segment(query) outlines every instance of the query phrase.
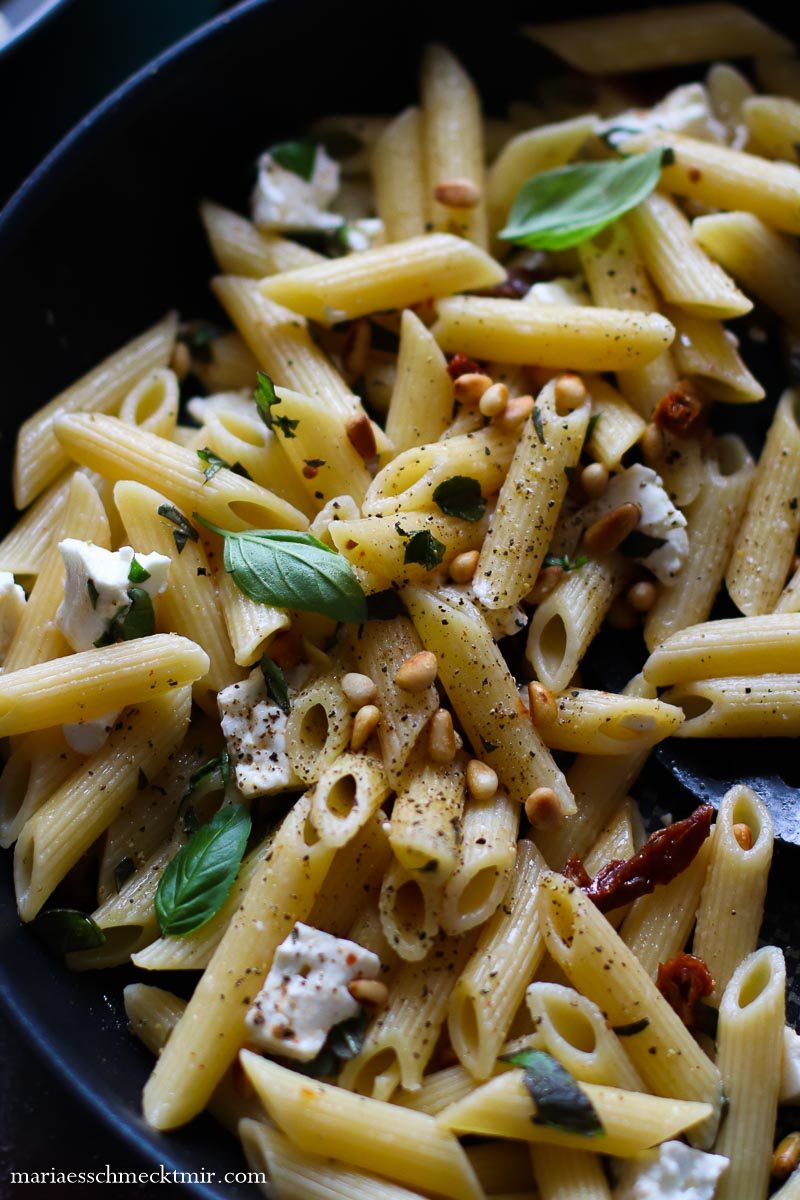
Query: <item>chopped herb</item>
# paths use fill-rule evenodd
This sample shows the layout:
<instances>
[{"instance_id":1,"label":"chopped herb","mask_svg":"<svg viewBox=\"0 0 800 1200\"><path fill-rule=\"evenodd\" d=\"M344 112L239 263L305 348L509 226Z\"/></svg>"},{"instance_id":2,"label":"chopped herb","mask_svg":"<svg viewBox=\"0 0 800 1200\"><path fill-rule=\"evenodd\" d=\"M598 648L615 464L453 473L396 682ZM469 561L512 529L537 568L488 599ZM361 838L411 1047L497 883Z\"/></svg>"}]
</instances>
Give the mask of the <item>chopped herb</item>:
<instances>
[{"instance_id":1,"label":"chopped herb","mask_svg":"<svg viewBox=\"0 0 800 1200\"><path fill-rule=\"evenodd\" d=\"M358 1015L332 1027L322 1049L314 1059L305 1063L292 1062L293 1069L302 1074L316 1078L331 1077L338 1074L341 1062L350 1060L359 1054L364 1045L368 1023L368 1015L363 1009Z\"/></svg>"},{"instance_id":2,"label":"chopped herb","mask_svg":"<svg viewBox=\"0 0 800 1200\"><path fill-rule=\"evenodd\" d=\"M302 140L279 143L271 147L269 151L270 157L281 166L308 181L313 177L317 152L317 146L313 143Z\"/></svg>"},{"instance_id":3,"label":"chopped herb","mask_svg":"<svg viewBox=\"0 0 800 1200\"><path fill-rule=\"evenodd\" d=\"M479 481L468 476L456 475L440 483L433 492L433 500L445 514L471 522L477 522L482 518L486 510L486 502L483 498Z\"/></svg>"},{"instance_id":4,"label":"chopped herb","mask_svg":"<svg viewBox=\"0 0 800 1200\"><path fill-rule=\"evenodd\" d=\"M338 621L361 623L366 619L366 606L364 594L347 560L310 534L283 530L251 530L232 532L220 528L194 515L203 525L224 538L224 566L240 590L252 600L281 608L320 613Z\"/></svg>"},{"instance_id":5,"label":"chopped herb","mask_svg":"<svg viewBox=\"0 0 800 1200\"><path fill-rule=\"evenodd\" d=\"M225 789L230 781L231 773L230 758L226 747L219 754L204 764L190 776L188 789L183 800L190 798L200 799L216 791Z\"/></svg>"},{"instance_id":6,"label":"chopped herb","mask_svg":"<svg viewBox=\"0 0 800 1200\"><path fill-rule=\"evenodd\" d=\"M307 459L303 460L305 465L309 467L314 469L318 469L325 465L326 465L326 460L317 458L313 459Z\"/></svg>"},{"instance_id":7,"label":"chopped herb","mask_svg":"<svg viewBox=\"0 0 800 1200\"><path fill-rule=\"evenodd\" d=\"M176 527L173 531L173 535L179 555L188 541L197 542L199 536L197 531L188 520L173 504L163 504L158 507L157 513Z\"/></svg>"},{"instance_id":8,"label":"chopped herb","mask_svg":"<svg viewBox=\"0 0 800 1200\"><path fill-rule=\"evenodd\" d=\"M90 916L74 909L64 908L54 908L40 912L31 924L32 931L52 952L62 954L89 949L102 945L106 939L105 934Z\"/></svg>"},{"instance_id":9,"label":"chopped herb","mask_svg":"<svg viewBox=\"0 0 800 1200\"><path fill-rule=\"evenodd\" d=\"M260 663L268 694L278 707L287 715L290 711L290 701L288 687L285 675L280 666L265 653Z\"/></svg>"},{"instance_id":10,"label":"chopped herb","mask_svg":"<svg viewBox=\"0 0 800 1200\"><path fill-rule=\"evenodd\" d=\"M129 604L119 610L110 621L105 633L94 642L95 647L99 648L113 644L119 641L128 641L152 635L155 629L155 618L152 599L146 591L136 586L128 590Z\"/></svg>"},{"instance_id":11,"label":"chopped herb","mask_svg":"<svg viewBox=\"0 0 800 1200\"><path fill-rule=\"evenodd\" d=\"M211 449L207 448L198 449L196 453L201 462L206 464L204 471L203 471L205 483L209 482L222 468L230 469L230 465L226 460L216 455Z\"/></svg>"},{"instance_id":12,"label":"chopped herb","mask_svg":"<svg viewBox=\"0 0 800 1200\"><path fill-rule=\"evenodd\" d=\"M281 415L272 417L272 423L273 427L277 427L287 439L292 439L296 437L294 431L299 425L300 419L292 419Z\"/></svg>"},{"instance_id":13,"label":"chopped herb","mask_svg":"<svg viewBox=\"0 0 800 1200\"><path fill-rule=\"evenodd\" d=\"M550 1126L564 1131L589 1137L603 1136L605 1131L597 1113L589 1098L572 1076L557 1060L545 1051L526 1049L515 1054L504 1056L503 1060L523 1068L523 1082L534 1103L536 1111L531 1119L534 1124Z\"/></svg>"},{"instance_id":14,"label":"chopped herb","mask_svg":"<svg viewBox=\"0 0 800 1200\"><path fill-rule=\"evenodd\" d=\"M151 573L146 570L134 557L131 562L128 575L128 581L135 584L145 583L151 577Z\"/></svg>"},{"instance_id":15,"label":"chopped herb","mask_svg":"<svg viewBox=\"0 0 800 1200\"><path fill-rule=\"evenodd\" d=\"M271 429L273 421L271 410L273 406L279 404L281 400L277 397L273 381L265 372L259 370L256 377L257 381L253 394L253 399L266 426Z\"/></svg>"},{"instance_id":16,"label":"chopped herb","mask_svg":"<svg viewBox=\"0 0 800 1200\"><path fill-rule=\"evenodd\" d=\"M113 871L116 892L119 893L127 879L135 872L135 865L132 859L126 856L119 861Z\"/></svg>"},{"instance_id":17,"label":"chopped herb","mask_svg":"<svg viewBox=\"0 0 800 1200\"><path fill-rule=\"evenodd\" d=\"M676 160L675 150L671 147L663 147L661 154L661 167L673 166Z\"/></svg>"},{"instance_id":18,"label":"chopped herb","mask_svg":"<svg viewBox=\"0 0 800 1200\"><path fill-rule=\"evenodd\" d=\"M612 1026L612 1030L617 1036L622 1038L634 1036L642 1032L650 1026L650 1020L646 1017L631 1023L617 1026Z\"/></svg>"},{"instance_id":19,"label":"chopped herb","mask_svg":"<svg viewBox=\"0 0 800 1200\"><path fill-rule=\"evenodd\" d=\"M221 908L233 887L245 850L251 827L251 818L244 804L221 807L208 824L201 826L168 864L160 880L155 898L155 912L162 934L183 936L205 925Z\"/></svg>"},{"instance_id":20,"label":"chopped herb","mask_svg":"<svg viewBox=\"0 0 800 1200\"><path fill-rule=\"evenodd\" d=\"M442 562L446 548L444 544L433 536L428 530L419 530L409 537L404 550L404 564L418 564L428 571L433 570Z\"/></svg>"},{"instance_id":21,"label":"chopped herb","mask_svg":"<svg viewBox=\"0 0 800 1200\"><path fill-rule=\"evenodd\" d=\"M92 609L96 610L99 594L94 582L91 578L87 580L87 589Z\"/></svg>"},{"instance_id":22,"label":"chopped herb","mask_svg":"<svg viewBox=\"0 0 800 1200\"><path fill-rule=\"evenodd\" d=\"M137 779L137 790L140 791L145 790L149 785L149 781L147 776L143 769L139 767Z\"/></svg>"},{"instance_id":23,"label":"chopped herb","mask_svg":"<svg viewBox=\"0 0 800 1200\"><path fill-rule=\"evenodd\" d=\"M561 556L547 555L544 560L544 567L560 567L563 571L568 572L577 570L584 566L588 560L587 555L580 555L571 561L567 555Z\"/></svg>"},{"instance_id":24,"label":"chopped herb","mask_svg":"<svg viewBox=\"0 0 800 1200\"><path fill-rule=\"evenodd\" d=\"M633 530L624 540L619 547L620 551L624 556L637 559L645 559L666 544L667 539L652 536L640 530Z\"/></svg>"},{"instance_id":25,"label":"chopped herb","mask_svg":"<svg viewBox=\"0 0 800 1200\"><path fill-rule=\"evenodd\" d=\"M546 440L544 430L542 414L540 409L536 406L534 406L532 414L533 422L538 439L542 445L546 444Z\"/></svg>"}]
</instances>

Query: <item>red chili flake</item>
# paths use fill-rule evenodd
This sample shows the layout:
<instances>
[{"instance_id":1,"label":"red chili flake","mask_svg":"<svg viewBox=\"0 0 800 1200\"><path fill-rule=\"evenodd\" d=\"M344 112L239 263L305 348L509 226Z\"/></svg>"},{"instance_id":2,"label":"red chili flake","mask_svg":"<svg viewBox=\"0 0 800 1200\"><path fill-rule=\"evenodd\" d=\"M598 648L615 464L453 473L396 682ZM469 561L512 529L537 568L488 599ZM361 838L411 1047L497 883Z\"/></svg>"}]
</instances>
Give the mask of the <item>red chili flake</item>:
<instances>
[{"instance_id":1,"label":"red chili flake","mask_svg":"<svg viewBox=\"0 0 800 1200\"><path fill-rule=\"evenodd\" d=\"M656 406L651 419L656 425L680 438L685 439L700 436L706 428L710 405L704 393L692 380L681 379L675 388L662 397Z\"/></svg>"},{"instance_id":2,"label":"red chili flake","mask_svg":"<svg viewBox=\"0 0 800 1200\"><path fill-rule=\"evenodd\" d=\"M668 962L658 964L657 987L667 1001L686 1026L690 1029L698 1027L698 1007L703 999L713 992L715 984L710 972L704 960L691 954L682 953Z\"/></svg>"},{"instance_id":3,"label":"red chili flake","mask_svg":"<svg viewBox=\"0 0 800 1200\"><path fill-rule=\"evenodd\" d=\"M591 885L592 879L579 856L574 853L566 863L563 870L563 875L569 880L574 883L579 887L583 889L587 888Z\"/></svg>"},{"instance_id":4,"label":"red chili flake","mask_svg":"<svg viewBox=\"0 0 800 1200\"><path fill-rule=\"evenodd\" d=\"M477 361L460 352L453 356L448 364L447 371L453 381L464 374L481 373L481 367Z\"/></svg>"},{"instance_id":5,"label":"red chili flake","mask_svg":"<svg viewBox=\"0 0 800 1200\"><path fill-rule=\"evenodd\" d=\"M669 883L691 864L709 834L714 814L713 806L707 804L699 807L687 818L658 830L647 840L638 853L626 860L615 860L604 865L588 885L580 885L591 900L604 913L625 905L655 890L655 886Z\"/></svg>"},{"instance_id":6,"label":"red chili flake","mask_svg":"<svg viewBox=\"0 0 800 1200\"><path fill-rule=\"evenodd\" d=\"M346 963L349 967L355 964L357 960L357 956L352 952L347 955L346 959Z\"/></svg>"}]
</instances>

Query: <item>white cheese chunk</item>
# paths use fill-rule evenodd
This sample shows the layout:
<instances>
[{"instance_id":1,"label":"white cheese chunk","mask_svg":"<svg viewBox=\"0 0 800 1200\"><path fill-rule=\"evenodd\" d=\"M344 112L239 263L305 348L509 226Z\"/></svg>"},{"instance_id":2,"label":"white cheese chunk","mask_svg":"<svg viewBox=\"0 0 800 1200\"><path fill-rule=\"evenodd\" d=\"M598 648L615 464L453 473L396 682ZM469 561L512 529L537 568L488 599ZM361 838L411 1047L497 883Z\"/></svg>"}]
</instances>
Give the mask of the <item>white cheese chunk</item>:
<instances>
[{"instance_id":1,"label":"white cheese chunk","mask_svg":"<svg viewBox=\"0 0 800 1200\"><path fill-rule=\"evenodd\" d=\"M267 1052L307 1062L320 1052L331 1029L336 1025L357 1015L360 1007L350 994L347 985L355 979L375 979L380 969L380 960L376 955L355 943L298 923L289 936L278 948L265 982L245 1018L251 1043Z\"/></svg>"},{"instance_id":2,"label":"white cheese chunk","mask_svg":"<svg viewBox=\"0 0 800 1200\"><path fill-rule=\"evenodd\" d=\"M268 698L265 681L260 668L256 668L245 681L234 683L220 692L217 697L222 729L234 767L236 783L242 795L251 797L276 793L298 783L285 751L286 714Z\"/></svg>"},{"instance_id":3,"label":"white cheese chunk","mask_svg":"<svg viewBox=\"0 0 800 1200\"><path fill-rule=\"evenodd\" d=\"M613 1192L613 1200L713 1200L718 1181L728 1165L728 1158L695 1149L679 1141L670 1141L664 1143L655 1150L639 1155L620 1164L619 1182Z\"/></svg>"},{"instance_id":4,"label":"white cheese chunk","mask_svg":"<svg viewBox=\"0 0 800 1200\"><path fill-rule=\"evenodd\" d=\"M112 552L85 541L69 538L58 544L66 569L64 598L55 618L58 626L75 651L88 650L107 632L110 621L131 602L127 592L133 587L139 587L154 598L167 588L170 558L157 553L141 554L128 547ZM141 583L129 579L133 558L149 574L149 578Z\"/></svg>"},{"instance_id":5,"label":"white cheese chunk","mask_svg":"<svg viewBox=\"0 0 800 1200\"><path fill-rule=\"evenodd\" d=\"M612 146L637 133L648 133L660 130L677 133L712 142L723 143L728 139L725 125L715 117L707 89L702 83L692 83L675 88L651 109L632 109L621 112L603 122L597 131L601 136L605 135Z\"/></svg>"},{"instance_id":6,"label":"white cheese chunk","mask_svg":"<svg viewBox=\"0 0 800 1200\"><path fill-rule=\"evenodd\" d=\"M534 283L524 297L524 301L552 305L573 305L586 306L592 303L587 289L581 277L563 276L551 280Z\"/></svg>"},{"instance_id":7,"label":"white cheese chunk","mask_svg":"<svg viewBox=\"0 0 800 1200\"><path fill-rule=\"evenodd\" d=\"M364 217L348 222L343 226L341 237L350 252L358 252L381 246L386 242L386 233L383 221L379 218Z\"/></svg>"},{"instance_id":8,"label":"white cheese chunk","mask_svg":"<svg viewBox=\"0 0 800 1200\"><path fill-rule=\"evenodd\" d=\"M25 593L22 587L16 584L13 573L2 571L0 575L0 664L1 666L24 612L26 601Z\"/></svg>"},{"instance_id":9,"label":"white cheese chunk","mask_svg":"<svg viewBox=\"0 0 800 1200\"><path fill-rule=\"evenodd\" d=\"M121 710L116 710L93 720L83 722L66 724L62 726L62 731L67 744L75 751L80 754L87 755L93 754L103 746L115 724Z\"/></svg>"},{"instance_id":10,"label":"white cheese chunk","mask_svg":"<svg viewBox=\"0 0 800 1200\"><path fill-rule=\"evenodd\" d=\"M642 513L637 532L664 543L634 559L650 570L666 586L673 585L688 555L689 547L685 517L674 505L664 488L661 478L650 468L637 464L612 477L605 494L582 510L583 523L586 528L602 516L629 502L639 504Z\"/></svg>"},{"instance_id":11,"label":"white cheese chunk","mask_svg":"<svg viewBox=\"0 0 800 1200\"><path fill-rule=\"evenodd\" d=\"M339 168L337 163L329 157L322 146L317 146L313 172L308 180L274 160L268 150L259 157L257 181L251 200L253 220L259 228L267 230L335 230L343 224L341 215L325 211L339 191Z\"/></svg>"},{"instance_id":12,"label":"white cheese chunk","mask_svg":"<svg viewBox=\"0 0 800 1200\"><path fill-rule=\"evenodd\" d=\"M784 1032L784 1047L781 1082L779 1096L779 1103L795 1105L800 1104L800 1036L792 1027L786 1026Z\"/></svg>"}]
</instances>

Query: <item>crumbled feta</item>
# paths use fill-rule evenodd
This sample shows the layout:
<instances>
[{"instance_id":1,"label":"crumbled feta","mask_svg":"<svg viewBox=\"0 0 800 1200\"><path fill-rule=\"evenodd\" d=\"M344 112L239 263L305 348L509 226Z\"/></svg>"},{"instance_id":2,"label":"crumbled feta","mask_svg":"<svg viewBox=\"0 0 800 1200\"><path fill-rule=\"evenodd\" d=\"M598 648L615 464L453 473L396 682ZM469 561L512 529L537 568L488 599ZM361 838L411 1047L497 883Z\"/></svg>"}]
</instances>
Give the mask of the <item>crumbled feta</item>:
<instances>
[{"instance_id":1,"label":"crumbled feta","mask_svg":"<svg viewBox=\"0 0 800 1200\"><path fill-rule=\"evenodd\" d=\"M246 680L232 684L220 692L217 697L222 729L235 770L236 785L243 795L250 797L277 793L298 782L290 766L285 749L286 714L268 698L264 677L260 668L255 668Z\"/></svg>"},{"instance_id":2,"label":"crumbled feta","mask_svg":"<svg viewBox=\"0 0 800 1200\"><path fill-rule=\"evenodd\" d=\"M246 1016L250 1042L263 1051L307 1062L321 1050L332 1027L357 1015L360 1007L350 994L347 985L355 979L374 979L380 971L380 960L375 954L355 943L298 923L289 936L276 950L272 966L262 987Z\"/></svg>"},{"instance_id":3,"label":"crumbled feta","mask_svg":"<svg viewBox=\"0 0 800 1200\"><path fill-rule=\"evenodd\" d=\"M206 424L210 418L220 413L233 413L237 415L258 417L258 410L252 398L252 390L242 389L237 391L213 393L207 396L199 396L190 398L187 403L187 411L190 417L201 426Z\"/></svg>"},{"instance_id":4,"label":"crumbled feta","mask_svg":"<svg viewBox=\"0 0 800 1200\"><path fill-rule=\"evenodd\" d=\"M679 133L703 140L720 143L727 142L727 132L724 125L714 114L707 89L702 83L691 83L674 89L651 109L632 109L621 112L601 123L598 129L600 136L605 136L612 146L623 142L632 135L660 130Z\"/></svg>"},{"instance_id":5,"label":"crumbled feta","mask_svg":"<svg viewBox=\"0 0 800 1200\"><path fill-rule=\"evenodd\" d=\"M782 1071L779 1098L779 1103L795 1105L800 1104L800 1036L792 1027L786 1026L784 1032L784 1045Z\"/></svg>"},{"instance_id":6,"label":"crumbled feta","mask_svg":"<svg viewBox=\"0 0 800 1200\"><path fill-rule=\"evenodd\" d=\"M534 283L524 297L525 302L533 302L551 305L573 305L586 306L591 303L591 298L581 277L562 276L551 280Z\"/></svg>"},{"instance_id":7,"label":"crumbled feta","mask_svg":"<svg viewBox=\"0 0 800 1200\"><path fill-rule=\"evenodd\" d=\"M15 582L14 575L9 572L2 571L0 575L0 666L3 661L24 612L26 597L23 588Z\"/></svg>"},{"instance_id":8,"label":"crumbled feta","mask_svg":"<svg viewBox=\"0 0 800 1200\"><path fill-rule=\"evenodd\" d=\"M342 216L325 211L339 191L339 168L337 163L329 157L322 146L317 146L312 177L308 180L274 160L268 150L259 157L257 182L251 200L253 220L259 228L271 230L335 230L342 225Z\"/></svg>"},{"instance_id":9,"label":"crumbled feta","mask_svg":"<svg viewBox=\"0 0 800 1200\"><path fill-rule=\"evenodd\" d=\"M664 488L661 478L650 468L637 464L612 477L605 493L581 511L584 528L625 503L633 502L640 506L642 513L640 523L636 532L664 543L634 559L650 570L666 586L673 585L688 555L689 545L684 515L675 507Z\"/></svg>"},{"instance_id":10,"label":"crumbled feta","mask_svg":"<svg viewBox=\"0 0 800 1200\"><path fill-rule=\"evenodd\" d=\"M75 752L85 755L93 754L103 746L117 719L121 710L116 710L93 720L83 722L66 724L61 727L66 742Z\"/></svg>"},{"instance_id":11,"label":"crumbled feta","mask_svg":"<svg viewBox=\"0 0 800 1200\"><path fill-rule=\"evenodd\" d=\"M341 236L349 251L356 252L366 250L383 245L386 240L386 235L384 223L380 218L361 218L343 224Z\"/></svg>"},{"instance_id":12,"label":"crumbled feta","mask_svg":"<svg viewBox=\"0 0 800 1200\"><path fill-rule=\"evenodd\" d=\"M620 1164L619 1181L613 1192L613 1200L713 1200L718 1181L729 1164L726 1157L695 1149L679 1141L670 1141L664 1143L655 1150L639 1155Z\"/></svg>"},{"instance_id":13,"label":"crumbled feta","mask_svg":"<svg viewBox=\"0 0 800 1200\"><path fill-rule=\"evenodd\" d=\"M129 589L138 586L154 598L166 589L171 559L158 553L140 554L128 546L112 552L85 541L69 538L58 544L66 569L64 598L55 617L58 626L75 651L90 649L107 632L110 622L119 611L130 604ZM133 558L151 576L145 581L138 583L129 579Z\"/></svg>"}]
</instances>

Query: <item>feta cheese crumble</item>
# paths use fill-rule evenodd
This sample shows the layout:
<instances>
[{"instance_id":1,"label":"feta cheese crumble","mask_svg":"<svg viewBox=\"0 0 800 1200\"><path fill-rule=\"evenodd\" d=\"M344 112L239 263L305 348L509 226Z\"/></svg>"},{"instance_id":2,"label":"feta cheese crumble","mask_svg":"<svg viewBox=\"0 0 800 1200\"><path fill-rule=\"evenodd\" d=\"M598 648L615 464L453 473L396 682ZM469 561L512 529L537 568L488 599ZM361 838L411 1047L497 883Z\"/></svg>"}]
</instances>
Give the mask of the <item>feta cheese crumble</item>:
<instances>
[{"instance_id":1,"label":"feta cheese crumble","mask_svg":"<svg viewBox=\"0 0 800 1200\"><path fill-rule=\"evenodd\" d=\"M167 588L170 559L157 553L140 555L130 547L123 547L116 552L108 551L89 542L68 538L58 544L66 569L64 597L56 616L56 623L74 650L78 651L91 649L106 633L110 623L119 611L130 604L129 589L138 586L154 598ZM133 558L151 576L140 584L129 579Z\"/></svg>"},{"instance_id":2,"label":"feta cheese crumble","mask_svg":"<svg viewBox=\"0 0 800 1200\"><path fill-rule=\"evenodd\" d=\"M298 923L289 936L278 948L266 980L246 1016L250 1042L260 1050L302 1061L310 1061L322 1050L329 1032L336 1025L357 1015L361 1007L350 994L347 985L355 979L374 979L380 971L380 960L375 954L355 943Z\"/></svg>"},{"instance_id":3,"label":"feta cheese crumble","mask_svg":"<svg viewBox=\"0 0 800 1200\"><path fill-rule=\"evenodd\" d=\"M600 136L606 136L609 143L613 146L623 142L632 135L657 131L673 132L712 142L723 143L727 140L727 129L715 116L706 87L699 82L677 87L667 94L660 102L650 109L632 109L621 112L601 123L598 130Z\"/></svg>"},{"instance_id":4,"label":"feta cheese crumble","mask_svg":"<svg viewBox=\"0 0 800 1200\"><path fill-rule=\"evenodd\" d=\"M291 768L285 749L286 714L268 698L265 680L261 668L255 668L246 680L232 684L220 692L217 697L222 729L234 767L237 786L242 795L250 797L273 794L299 782Z\"/></svg>"},{"instance_id":5,"label":"feta cheese crumble","mask_svg":"<svg viewBox=\"0 0 800 1200\"><path fill-rule=\"evenodd\" d=\"M690 551L686 527L686 518L675 506L664 488L661 478L650 468L637 464L612 477L604 494L582 510L583 525L587 527L606 514L629 502L636 503L641 509L641 520L635 533L642 534L664 544L654 546L648 552L632 556L635 560L648 568L666 586L673 585Z\"/></svg>"},{"instance_id":6,"label":"feta cheese crumble","mask_svg":"<svg viewBox=\"0 0 800 1200\"><path fill-rule=\"evenodd\" d=\"M0 665L2 665L11 642L24 612L26 601L25 593L22 587L16 583L13 573L2 571L0 575Z\"/></svg>"},{"instance_id":7,"label":"feta cheese crumble","mask_svg":"<svg viewBox=\"0 0 800 1200\"><path fill-rule=\"evenodd\" d=\"M66 743L76 752L83 755L92 755L103 746L119 715L119 710L102 715L94 720L75 723L69 723L62 726L62 730Z\"/></svg>"},{"instance_id":8,"label":"feta cheese crumble","mask_svg":"<svg viewBox=\"0 0 800 1200\"><path fill-rule=\"evenodd\" d=\"M782 1071L779 1098L779 1103L794 1105L800 1104L800 1036L792 1027L786 1026L784 1032L784 1045Z\"/></svg>"},{"instance_id":9,"label":"feta cheese crumble","mask_svg":"<svg viewBox=\"0 0 800 1200\"><path fill-rule=\"evenodd\" d=\"M315 230L332 231L342 226L342 216L326 211L339 189L339 166L328 155L322 146L317 146L312 176L308 180L277 162L267 150L258 159L257 183L251 198L251 207L254 222L260 229L292 231Z\"/></svg>"},{"instance_id":10,"label":"feta cheese crumble","mask_svg":"<svg viewBox=\"0 0 800 1200\"><path fill-rule=\"evenodd\" d=\"M718 1181L729 1164L726 1157L695 1149L679 1141L668 1141L654 1150L620 1163L619 1182L613 1192L613 1200L713 1200Z\"/></svg>"}]
</instances>

